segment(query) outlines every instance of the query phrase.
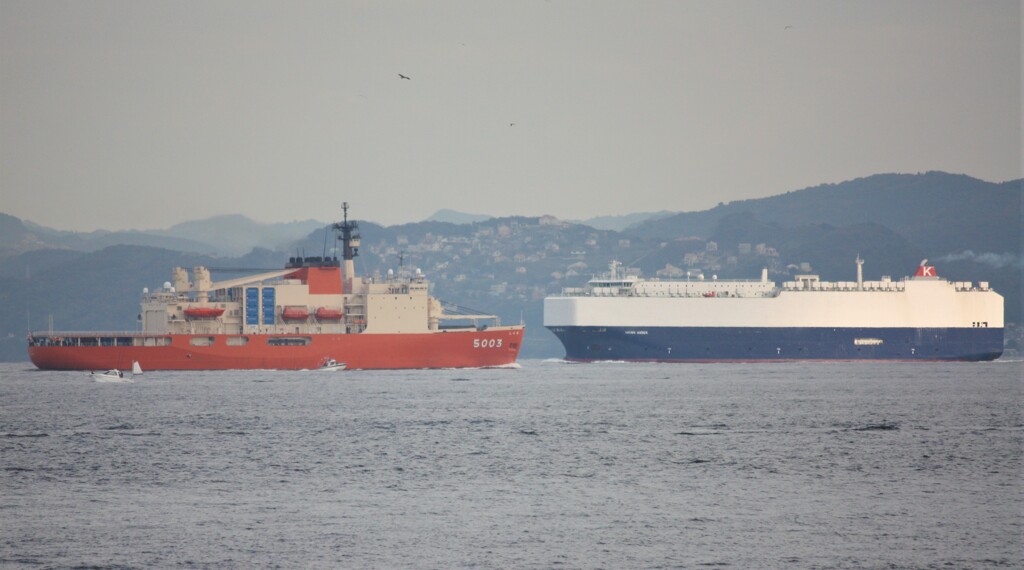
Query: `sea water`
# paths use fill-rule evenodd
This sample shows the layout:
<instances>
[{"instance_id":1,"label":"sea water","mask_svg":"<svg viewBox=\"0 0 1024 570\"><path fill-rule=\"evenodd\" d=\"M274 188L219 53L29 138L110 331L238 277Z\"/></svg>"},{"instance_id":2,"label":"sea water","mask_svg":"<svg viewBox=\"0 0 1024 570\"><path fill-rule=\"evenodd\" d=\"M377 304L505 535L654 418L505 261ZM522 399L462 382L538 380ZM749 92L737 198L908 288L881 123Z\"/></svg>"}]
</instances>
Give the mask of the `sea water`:
<instances>
[{"instance_id":1,"label":"sea water","mask_svg":"<svg viewBox=\"0 0 1024 570\"><path fill-rule=\"evenodd\" d=\"M27 364L0 364L0 565L29 567L394 568L948 568L1021 567L1022 563L1022 362L962 363L584 364L527 360L518 369L307 372L275 371L147 372L130 384L101 384L80 372L36 371Z\"/></svg>"}]
</instances>

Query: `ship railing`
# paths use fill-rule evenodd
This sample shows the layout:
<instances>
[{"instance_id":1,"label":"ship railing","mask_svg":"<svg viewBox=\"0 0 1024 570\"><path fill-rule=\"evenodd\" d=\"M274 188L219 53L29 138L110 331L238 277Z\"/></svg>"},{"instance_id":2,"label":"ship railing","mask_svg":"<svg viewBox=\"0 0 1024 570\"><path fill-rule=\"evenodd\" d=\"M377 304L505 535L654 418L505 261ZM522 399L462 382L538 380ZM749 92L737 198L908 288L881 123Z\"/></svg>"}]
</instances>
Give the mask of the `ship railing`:
<instances>
[{"instance_id":1,"label":"ship railing","mask_svg":"<svg viewBox=\"0 0 1024 570\"><path fill-rule=\"evenodd\" d=\"M438 316L439 319L450 320L458 320L463 319L468 320L473 319L477 320L492 319L496 319L496 315L486 314L454 314L444 313Z\"/></svg>"},{"instance_id":2,"label":"ship railing","mask_svg":"<svg viewBox=\"0 0 1024 570\"><path fill-rule=\"evenodd\" d=\"M42 331L31 331L28 336L35 337L104 337L127 336L144 336L148 334L140 331L69 331L46 330Z\"/></svg>"},{"instance_id":3,"label":"ship railing","mask_svg":"<svg viewBox=\"0 0 1024 570\"><path fill-rule=\"evenodd\" d=\"M496 315L482 314L449 314L443 313L435 317L440 321L452 322L457 321L466 321L472 324L473 327L481 329L493 326L500 326L500 319ZM444 325L440 328L446 328Z\"/></svg>"},{"instance_id":4,"label":"ship railing","mask_svg":"<svg viewBox=\"0 0 1024 570\"><path fill-rule=\"evenodd\" d=\"M189 302L192 298L188 292L173 292L161 290L158 290L142 294L143 301L152 302L156 301L161 302Z\"/></svg>"},{"instance_id":5,"label":"ship railing","mask_svg":"<svg viewBox=\"0 0 1024 570\"><path fill-rule=\"evenodd\" d=\"M821 282L812 284L806 288L803 283L788 281L783 283L782 289L788 292L815 291L853 291L876 292L896 292L901 291L905 288L902 283L878 281L864 282L859 288L856 282Z\"/></svg>"},{"instance_id":6,"label":"ship railing","mask_svg":"<svg viewBox=\"0 0 1024 570\"><path fill-rule=\"evenodd\" d=\"M125 331L117 332L107 331L103 332L87 331L46 331L30 333L28 339L29 346L79 347L84 346L109 347L144 345L150 345L148 341L153 338L153 345L159 344L158 339L168 337L164 335L151 335L135 331L129 332Z\"/></svg>"},{"instance_id":7,"label":"ship railing","mask_svg":"<svg viewBox=\"0 0 1024 570\"><path fill-rule=\"evenodd\" d=\"M440 313L433 316L439 320L454 321L460 320L473 322L474 326L479 326L478 321L489 321L493 327L500 325L500 320L497 315L484 313L477 309L461 306L455 303L439 299L437 299L441 307Z\"/></svg>"},{"instance_id":8,"label":"ship railing","mask_svg":"<svg viewBox=\"0 0 1024 570\"><path fill-rule=\"evenodd\" d=\"M443 330L447 329L451 330L464 328L467 324L480 331L493 327L500 327L501 323L500 318L495 315L441 315L437 317L439 324L439 328Z\"/></svg>"}]
</instances>

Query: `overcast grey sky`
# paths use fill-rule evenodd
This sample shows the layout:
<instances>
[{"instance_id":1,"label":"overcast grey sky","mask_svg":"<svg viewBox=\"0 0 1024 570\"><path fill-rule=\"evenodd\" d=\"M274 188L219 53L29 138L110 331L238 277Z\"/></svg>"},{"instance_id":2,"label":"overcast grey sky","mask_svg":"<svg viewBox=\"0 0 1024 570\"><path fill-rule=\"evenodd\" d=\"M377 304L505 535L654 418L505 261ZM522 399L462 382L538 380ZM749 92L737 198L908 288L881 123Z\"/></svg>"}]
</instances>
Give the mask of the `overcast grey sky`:
<instances>
[{"instance_id":1,"label":"overcast grey sky","mask_svg":"<svg viewBox=\"0 0 1024 570\"><path fill-rule=\"evenodd\" d=\"M187 220L238 212L260 221L335 220L342 200L350 202L354 218L390 224L421 220L441 208L497 215L554 215L564 219L657 210L686 211L879 173L944 170L998 182L1021 177L1021 3L1017 1L600 1L596 0L438 1L0 1L0 211L59 229L163 228Z\"/></svg>"}]
</instances>

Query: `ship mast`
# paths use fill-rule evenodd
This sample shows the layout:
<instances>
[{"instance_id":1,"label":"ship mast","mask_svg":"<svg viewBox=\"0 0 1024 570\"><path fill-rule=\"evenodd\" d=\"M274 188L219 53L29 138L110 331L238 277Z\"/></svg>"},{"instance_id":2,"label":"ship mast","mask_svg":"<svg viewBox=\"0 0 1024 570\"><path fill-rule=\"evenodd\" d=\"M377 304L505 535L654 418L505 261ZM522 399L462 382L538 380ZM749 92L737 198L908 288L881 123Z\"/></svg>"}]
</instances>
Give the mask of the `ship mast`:
<instances>
[{"instance_id":1,"label":"ship mast","mask_svg":"<svg viewBox=\"0 0 1024 570\"><path fill-rule=\"evenodd\" d=\"M347 202L343 202L342 206L343 212L343 221L332 225L335 231L340 233L343 243L343 257L344 263L343 274L343 278L345 285L344 290L349 293L353 292L354 266L354 259L358 254L358 249L360 245L360 236L357 222L353 221L349 222L347 215L349 206Z\"/></svg>"}]
</instances>

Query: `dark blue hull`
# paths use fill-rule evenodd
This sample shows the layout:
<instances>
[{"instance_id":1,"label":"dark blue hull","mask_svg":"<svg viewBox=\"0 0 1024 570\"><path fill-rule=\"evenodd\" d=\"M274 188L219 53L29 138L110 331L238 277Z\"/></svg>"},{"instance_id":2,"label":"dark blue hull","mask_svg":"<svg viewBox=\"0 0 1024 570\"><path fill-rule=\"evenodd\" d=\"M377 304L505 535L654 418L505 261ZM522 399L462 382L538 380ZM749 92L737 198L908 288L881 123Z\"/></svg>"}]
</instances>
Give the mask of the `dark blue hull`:
<instances>
[{"instance_id":1,"label":"dark blue hull","mask_svg":"<svg viewBox=\"0 0 1024 570\"><path fill-rule=\"evenodd\" d=\"M736 328L714 327L549 327L565 347L567 360L580 361L620 360L625 361L773 361L796 360L921 360L984 361L997 359L1003 352L1003 328L885 328Z\"/></svg>"}]
</instances>

